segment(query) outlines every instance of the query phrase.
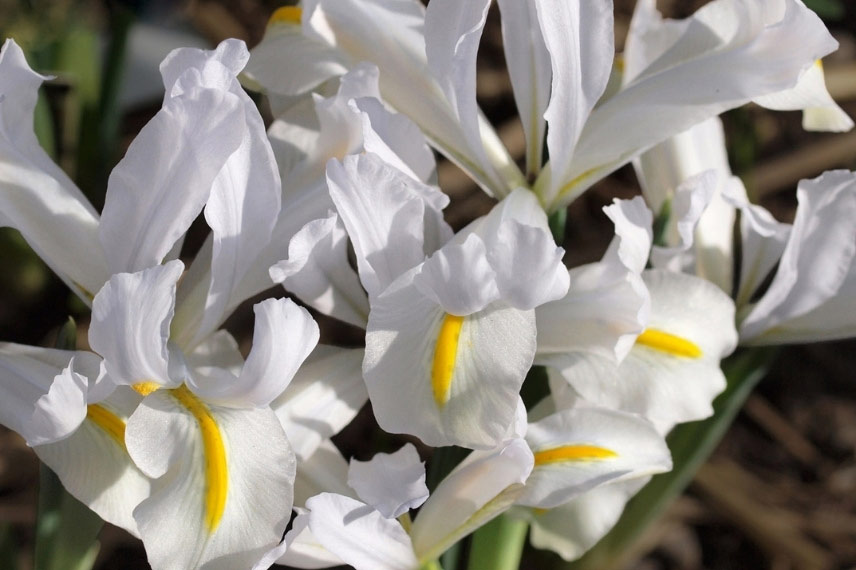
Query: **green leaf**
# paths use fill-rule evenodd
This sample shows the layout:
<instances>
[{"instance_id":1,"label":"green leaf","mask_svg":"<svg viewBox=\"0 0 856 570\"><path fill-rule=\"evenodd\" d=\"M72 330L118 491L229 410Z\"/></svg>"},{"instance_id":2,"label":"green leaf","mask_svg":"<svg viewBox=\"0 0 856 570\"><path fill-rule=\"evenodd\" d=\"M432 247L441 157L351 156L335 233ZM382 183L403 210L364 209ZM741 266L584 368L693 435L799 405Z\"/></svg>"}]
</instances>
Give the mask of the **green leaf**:
<instances>
[{"instance_id":1,"label":"green leaf","mask_svg":"<svg viewBox=\"0 0 856 570\"><path fill-rule=\"evenodd\" d=\"M667 439L673 458L673 468L671 472L655 476L647 486L629 502L617 525L593 548L579 560L569 563L562 563L559 567L575 570L607 570L615 568L622 563L621 557L642 533L649 524L656 520L691 481L695 473L708 457L722 438L743 404L759 381L767 372L777 353L777 348L763 348L741 349L721 363L727 380L726 390L714 401L714 415L705 420L683 424L675 428Z\"/></svg>"},{"instance_id":2,"label":"green leaf","mask_svg":"<svg viewBox=\"0 0 856 570\"><path fill-rule=\"evenodd\" d=\"M46 465L41 465L34 570L91 570L98 552L99 546L96 538L104 522L94 513L66 492L57 476Z\"/></svg>"},{"instance_id":3,"label":"green leaf","mask_svg":"<svg viewBox=\"0 0 856 570\"><path fill-rule=\"evenodd\" d=\"M806 6L818 14L821 18L834 21L843 19L846 13L845 5L840 0L803 0Z\"/></svg>"}]
</instances>

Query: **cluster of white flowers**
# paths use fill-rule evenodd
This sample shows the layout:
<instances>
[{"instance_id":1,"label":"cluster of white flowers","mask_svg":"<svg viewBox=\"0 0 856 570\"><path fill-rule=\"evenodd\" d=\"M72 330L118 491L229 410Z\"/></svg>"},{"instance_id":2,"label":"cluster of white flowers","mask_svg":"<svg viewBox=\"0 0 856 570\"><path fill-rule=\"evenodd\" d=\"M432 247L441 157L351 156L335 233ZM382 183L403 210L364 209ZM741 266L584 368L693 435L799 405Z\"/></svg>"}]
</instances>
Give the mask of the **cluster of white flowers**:
<instances>
[{"instance_id":1,"label":"cluster of white flowers","mask_svg":"<svg viewBox=\"0 0 856 570\"><path fill-rule=\"evenodd\" d=\"M749 200L727 165L717 114L752 101L774 109L803 109L807 128L845 131L853 124L828 96L818 61L837 47L823 23L798 0L715 0L684 21L663 20L650 0L639 0L623 55L615 56L611 1L499 0L506 60L527 142L525 169L519 169L476 104L476 56L491 0L361 0L306 0L275 12L263 41L251 55L240 41L224 41L215 51L177 49L160 66L166 91L162 110L145 126L111 175L101 214L39 147L31 125L41 76L30 70L18 45L7 40L0 61L0 223L15 228L92 311L88 352L0 344L0 422L20 433L72 494L103 518L142 538L152 568L265 568L275 562L308 569L347 563L360 570L429 568L448 547L503 512L529 520L531 543L576 559L614 525L627 501L654 475L672 468L664 436L678 423L706 418L725 383L719 362L737 346L856 336L856 174L838 170L799 185L796 222L783 225ZM567 270L547 220L605 175L633 160L646 197L617 201L605 209L616 235L601 261ZM381 429L418 438L427 447L457 446L474 450L429 493L415 446L348 464L331 440L369 399ZM253 346L245 360L234 337L219 327L236 306L276 282L310 308L365 330L364 350L318 345L319 331L309 312L286 298L257 303ZM442 216L449 199L438 189L433 148L461 166L497 203L490 213L455 234ZM177 259L187 230L201 212L212 231L189 268ZM549 371L549 395L526 408L519 392L533 364ZM237 78L266 94L276 118L268 130ZM652 245L652 221L669 204L664 244Z\"/></svg>"}]
</instances>

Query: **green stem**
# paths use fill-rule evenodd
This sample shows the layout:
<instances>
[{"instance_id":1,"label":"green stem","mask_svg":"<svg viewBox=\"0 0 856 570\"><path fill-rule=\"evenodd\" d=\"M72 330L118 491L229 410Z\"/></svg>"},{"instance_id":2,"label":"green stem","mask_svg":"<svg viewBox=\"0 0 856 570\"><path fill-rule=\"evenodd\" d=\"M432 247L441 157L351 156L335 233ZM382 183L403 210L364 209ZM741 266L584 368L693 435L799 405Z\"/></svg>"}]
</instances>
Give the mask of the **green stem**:
<instances>
[{"instance_id":1,"label":"green stem","mask_svg":"<svg viewBox=\"0 0 856 570\"><path fill-rule=\"evenodd\" d=\"M566 222L567 220L567 208L563 208L549 215L548 219L548 223L555 242L560 246L564 243Z\"/></svg>"},{"instance_id":2,"label":"green stem","mask_svg":"<svg viewBox=\"0 0 856 570\"><path fill-rule=\"evenodd\" d=\"M12 526L8 523L0 523L0 568L7 568L11 570L18 568L17 553Z\"/></svg>"},{"instance_id":3,"label":"green stem","mask_svg":"<svg viewBox=\"0 0 856 570\"><path fill-rule=\"evenodd\" d=\"M528 530L528 521L503 515L494 519L476 531L473 536L469 558L468 570L518 570Z\"/></svg>"},{"instance_id":4,"label":"green stem","mask_svg":"<svg viewBox=\"0 0 856 570\"><path fill-rule=\"evenodd\" d=\"M767 372L777 353L777 349L763 347L740 350L722 362L722 369L727 379L727 388L714 402L714 415L706 420L683 424L674 429L667 439L673 458L673 471L656 476L639 494L629 502L616 526L593 548L580 559L569 564L563 562L557 567L569 570L608 570L621 566L621 558L641 535L648 525L657 519L690 482L698 469L710 455L724 435L750 393Z\"/></svg>"},{"instance_id":5,"label":"green stem","mask_svg":"<svg viewBox=\"0 0 856 570\"><path fill-rule=\"evenodd\" d=\"M432 560L422 564L420 567L420 570L444 570L440 564L437 560Z\"/></svg>"}]
</instances>

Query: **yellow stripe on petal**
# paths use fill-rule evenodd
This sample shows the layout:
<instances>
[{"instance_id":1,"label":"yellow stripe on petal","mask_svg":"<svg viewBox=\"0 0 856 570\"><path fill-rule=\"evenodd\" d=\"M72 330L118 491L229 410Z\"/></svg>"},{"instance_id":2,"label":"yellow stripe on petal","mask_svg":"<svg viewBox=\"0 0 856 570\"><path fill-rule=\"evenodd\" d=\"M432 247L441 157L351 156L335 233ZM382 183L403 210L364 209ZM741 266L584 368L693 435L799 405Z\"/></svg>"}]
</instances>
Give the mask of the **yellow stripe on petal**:
<instances>
[{"instance_id":1,"label":"yellow stripe on petal","mask_svg":"<svg viewBox=\"0 0 856 570\"><path fill-rule=\"evenodd\" d=\"M145 382L139 382L132 385L131 384L131 388L141 395L146 396L154 392L162 387L161 385L155 382L149 381Z\"/></svg>"},{"instance_id":2,"label":"yellow stripe on petal","mask_svg":"<svg viewBox=\"0 0 856 570\"><path fill-rule=\"evenodd\" d=\"M464 319L463 317L446 314L441 325L435 348L432 370L432 386L434 398L437 406L442 408L449 400L451 386L457 355L459 338Z\"/></svg>"},{"instance_id":3,"label":"yellow stripe on petal","mask_svg":"<svg viewBox=\"0 0 856 570\"><path fill-rule=\"evenodd\" d=\"M125 448L125 433L126 425L123 419L122 419L104 407L96 404L87 406L87 418L95 424L115 441L120 447Z\"/></svg>"},{"instance_id":4,"label":"yellow stripe on petal","mask_svg":"<svg viewBox=\"0 0 856 570\"><path fill-rule=\"evenodd\" d=\"M198 423L202 436L205 467L205 499L206 525L210 534L216 530L222 518L225 509L228 487L228 475L225 446L220 430L208 407L183 385L179 388L171 391L174 398L191 413Z\"/></svg>"},{"instance_id":5,"label":"yellow stripe on petal","mask_svg":"<svg viewBox=\"0 0 856 570\"><path fill-rule=\"evenodd\" d=\"M617 453L609 449L591 445L581 444L576 445L569 445L552 448L540 451L534 453L534 460L535 466L564 462L585 462L608 459L617 457Z\"/></svg>"},{"instance_id":6,"label":"yellow stripe on petal","mask_svg":"<svg viewBox=\"0 0 856 570\"><path fill-rule=\"evenodd\" d=\"M689 358L700 358L703 354L702 350L694 343L684 338L656 329L647 329L637 337L636 343L659 351L668 353L677 356Z\"/></svg>"},{"instance_id":7,"label":"yellow stripe on petal","mask_svg":"<svg viewBox=\"0 0 856 570\"><path fill-rule=\"evenodd\" d=\"M294 24L301 24L302 16L302 8L298 6L283 6L275 11L269 19L268 25L279 23Z\"/></svg>"}]
</instances>

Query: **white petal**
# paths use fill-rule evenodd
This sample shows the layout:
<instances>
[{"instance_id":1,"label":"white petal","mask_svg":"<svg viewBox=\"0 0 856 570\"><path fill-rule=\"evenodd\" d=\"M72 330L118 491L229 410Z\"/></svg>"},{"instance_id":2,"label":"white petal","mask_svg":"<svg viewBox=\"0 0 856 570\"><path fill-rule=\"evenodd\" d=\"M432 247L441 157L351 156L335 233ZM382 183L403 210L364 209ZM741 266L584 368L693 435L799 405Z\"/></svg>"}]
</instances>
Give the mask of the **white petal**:
<instances>
[{"instance_id":1,"label":"white petal","mask_svg":"<svg viewBox=\"0 0 856 570\"><path fill-rule=\"evenodd\" d=\"M323 492L330 492L354 498L356 496L352 488L348 484L348 462L330 439L325 439L320 444L315 446L310 455L305 458L298 456L298 463L294 494L294 505L304 505L309 498ZM292 434L290 438L300 443L299 439ZM285 426L287 430L289 426Z\"/></svg>"},{"instance_id":2,"label":"white petal","mask_svg":"<svg viewBox=\"0 0 856 570\"><path fill-rule=\"evenodd\" d=\"M537 548L549 549L568 561L577 559L602 538L618 521L628 500L647 482L647 477L599 487L583 494L560 507L535 513L530 518L530 543Z\"/></svg>"},{"instance_id":3,"label":"white petal","mask_svg":"<svg viewBox=\"0 0 856 570\"><path fill-rule=\"evenodd\" d=\"M347 156L343 163L331 160L327 168L328 183L331 195L354 246L361 280L370 297L378 295L401 274L422 262L424 258L423 217L425 209L429 207L416 189L420 183L387 166L375 155Z\"/></svg>"},{"instance_id":4,"label":"white petal","mask_svg":"<svg viewBox=\"0 0 856 570\"><path fill-rule=\"evenodd\" d=\"M227 160L241 144L246 131L245 108L241 98L217 83L234 74L213 57L201 70L189 69L177 80L160 111L140 132L110 176L99 235L112 272L132 272L159 264L196 218L209 196L215 179Z\"/></svg>"},{"instance_id":5,"label":"white petal","mask_svg":"<svg viewBox=\"0 0 856 570\"><path fill-rule=\"evenodd\" d=\"M562 262L564 249L557 247L551 235L540 228L522 224L514 220L507 220L501 226L494 242L488 244L488 258L496 273L496 281L501 299L520 310L530 310L547 302L561 299L567 293L569 285L568 271Z\"/></svg>"},{"instance_id":6,"label":"white petal","mask_svg":"<svg viewBox=\"0 0 856 570\"><path fill-rule=\"evenodd\" d=\"M741 248L740 282L737 289L736 304L741 309L748 305L752 296L765 281L770 273L778 264L787 243L792 225L778 222L765 208L750 203L743 185L738 178L734 177L723 190L723 199L741 212L740 226Z\"/></svg>"},{"instance_id":7,"label":"white petal","mask_svg":"<svg viewBox=\"0 0 856 570\"><path fill-rule=\"evenodd\" d=\"M270 270L271 278L299 297L303 301L323 313L365 329L369 309L368 300L357 275L348 263L347 254L347 238L344 228L334 212L326 218L309 222L294 237L289 244L288 259L273 265Z\"/></svg>"},{"instance_id":8,"label":"white petal","mask_svg":"<svg viewBox=\"0 0 856 570\"><path fill-rule=\"evenodd\" d=\"M516 439L494 450L472 453L441 482L421 509L412 527L411 534L415 551L421 560L436 558L455 542L507 510L522 491L522 485L531 472L533 464L533 455L522 439Z\"/></svg>"},{"instance_id":9,"label":"white petal","mask_svg":"<svg viewBox=\"0 0 856 570\"><path fill-rule=\"evenodd\" d=\"M428 497L429 492L425 482L425 467L414 445L407 443L394 454L378 453L370 460L364 462L351 459L348 477L348 485L356 491L360 499L375 508L385 517L389 519L395 518L423 504Z\"/></svg>"},{"instance_id":10,"label":"white petal","mask_svg":"<svg viewBox=\"0 0 856 570\"><path fill-rule=\"evenodd\" d=\"M653 422L662 433L678 422L694 421L712 414L711 400L725 387L725 379L719 367L719 361L733 350L736 344L733 303L720 289L711 283L692 276L650 269L644 273L645 282L651 293L652 305L647 334L667 337L661 342L637 342L619 367L614 361L594 354L571 353L567 355L562 374L575 390L585 399L599 405L642 415Z\"/></svg>"},{"instance_id":11,"label":"white petal","mask_svg":"<svg viewBox=\"0 0 856 570\"><path fill-rule=\"evenodd\" d=\"M97 377L99 358L91 353L59 350L7 343L0 343L0 391L0 423L19 433L32 446L59 440L71 435L86 417L88 383Z\"/></svg>"},{"instance_id":12,"label":"white petal","mask_svg":"<svg viewBox=\"0 0 856 570\"><path fill-rule=\"evenodd\" d=\"M664 440L651 423L638 416L602 408L581 408L561 411L529 426L526 437L535 458L535 467L526 482L526 488L516 504L542 508L554 508L579 495L604 484L642 477L670 470L672 465L669 450Z\"/></svg>"},{"instance_id":13,"label":"white petal","mask_svg":"<svg viewBox=\"0 0 856 570\"><path fill-rule=\"evenodd\" d=\"M549 104L544 115L549 126L547 137L552 180L556 185L570 180L569 171L575 147L588 117L605 88L610 75L614 54L613 10L611 1L591 2L566 2L562 0L536 0L538 20L550 58L552 70L552 86Z\"/></svg>"},{"instance_id":14,"label":"white petal","mask_svg":"<svg viewBox=\"0 0 856 570\"><path fill-rule=\"evenodd\" d=\"M221 329L208 337L191 352L184 355L188 367L196 373L200 371L209 372L215 368L227 371L237 378L244 363L244 359L241 353L237 342L227 330Z\"/></svg>"},{"instance_id":15,"label":"white petal","mask_svg":"<svg viewBox=\"0 0 856 570\"><path fill-rule=\"evenodd\" d=\"M733 286L733 241L736 216L735 208L723 195L734 187L742 184L738 178L732 176L726 152L725 135L721 120L717 117L712 117L672 137L650 149L635 160L634 165L643 187L643 194L654 212L659 212L681 183L692 176L713 168L718 174L717 186L709 204L700 218L695 233L695 273L719 285L722 290L730 294Z\"/></svg>"},{"instance_id":16,"label":"white petal","mask_svg":"<svg viewBox=\"0 0 856 570\"><path fill-rule=\"evenodd\" d=\"M353 103L363 114L363 143L365 150L383 157L386 161L414 178L426 183L436 182L436 164L434 155L417 125L404 115L388 111L377 98L361 98Z\"/></svg>"},{"instance_id":17,"label":"white petal","mask_svg":"<svg viewBox=\"0 0 856 570\"><path fill-rule=\"evenodd\" d=\"M465 316L481 310L499 298L495 272L488 261L485 245L476 235L470 235L463 244L451 243L437 251L420 266L413 278L413 283L418 290L448 313L459 316Z\"/></svg>"},{"instance_id":18,"label":"white petal","mask_svg":"<svg viewBox=\"0 0 856 570\"><path fill-rule=\"evenodd\" d=\"M70 179L48 156L38 143L33 128L34 113L39 87L45 78L30 69L19 46L11 39L6 41L0 54L0 75L3 85L0 89L0 195L0 225L16 228L41 258L88 304L109 275L106 262L97 237L99 216L90 203Z\"/></svg>"},{"instance_id":19,"label":"white petal","mask_svg":"<svg viewBox=\"0 0 856 570\"><path fill-rule=\"evenodd\" d=\"M238 378L223 376L224 382L210 382L203 385L188 378L187 384L196 394L213 403L229 407L248 408L259 408L266 407L285 390L297 370L317 343L319 336L318 326L308 312L289 299L268 299L254 306L255 322L252 348Z\"/></svg>"},{"instance_id":20,"label":"white petal","mask_svg":"<svg viewBox=\"0 0 856 570\"><path fill-rule=\"evenodd\" d=\"M649 147L710 117L760 96L793 87L802 73L819 58L835 49L836 44L816 15L799 2L788 0L774 4L782 10L771 10L772 5L721 0L707 4L697 11L678 39L619 92L592 112L573 154L572 162L561 181L553 174L549 194L544 196L551 211L568 203L598 180ZM782 45L791 44L794 37L802 38L790 50L781 50ZM631 51L633 40L629 38L627 49Z\"/></svg>"},{"instance_id":21,"label":"white petal","mask_svg":"<svg viewBox=\"0 0 856 570\"><path fill-rule=\"evenodd\" d=\"M324 440L338 433L351 421L368 398L362 375L361 363L364 351L360 349L346 349L319 344L297 372L288 388L271 404L294 446L296 455L300 461L306 460Z\"/></svg>"},{"instance_id":22,"label":"white petal","mask_svg":"<svg viewBox=\"0 0 856 570\"><path fill-rule=\"evenodd\" d=\"M228 570L241 567L250 567L280 542L291 512L295 464L294 456L275 416L269 409L240 410L210 406L198 400L184 388L172 391L160 390L146 397L128 422L126 442L130 455L141 470L153 479L151 496L140 504L134 513L150 562L155 569L180 567Z\"/></svg>"},{"instance_id":23,"label":"white petal","mask_svg":"<svg viewBox=\"0 0 856 570\"><path fill-rule=\"evenodd\" d=\"M87 417L76 431L64 440L33 447L39 458L57 474L63 485L72 495L90 508L106 521L123 528L135 536L139 536L137 525L132 516L133 510L150 493L150 482L134 465L125 448L123 436L127 419L142 398L129 388L120 387L106 400L90 406Z\"/></svg>"},{"instance_id":24,"label":"white petal","mask_svg":"<svg viewBox=\"0 0 856 570\"><path fill-rule=\"evenodd\" d=\"M431 72L426 58L425 9L421 3L408 0L365 2L354 0L321 0L304 6L303 31L306 36L335 50L337 59L347 67L360 62L371 62L380 69L380 90L384 100L397 110L416 122L435 147L467 171L489 193L502 195L525 181L489 123L477 114L478 128L469 133L464 132L457 110ZM325 52L303 57L309 50L304 46L297 44L295 57L278 57L275 66L270 67L278 77L264 81L269 87L284 77L304 77L307 71L317 77L316 68L333 70L332 59ZM435 18L440 27L449 28L443 5L437 4ZM463 68L474 72L475 59L463 58L462 65L449 70L455 74ZM473 42L468 42L464 53L474 56ZM468 38L477 40L481 30L478 26ZM471 107L475 105L474 89L469 99ZM454 42L442 47L455 51ZM282 53L289 53L284 37ZM428 33L428 43L434 40L436 34ZM454 90L455 83L442 80ZM444 32L441 39L450 39Z\"/></svg>"},{"instance_id":25,"label":"white petal","mask_svg":"<svg viewBox=\"0 0 856 570\"><path fill-rule=\"evenodd\" d=\"M800 77L796 85L792 88L755 99L754 102L769 109L780 110L803 110L803 126L806 130L842 132L851 130L854 124L851 118L834 101L826 88L823 70L821 62L817 60L814 65L808 68Z\"/></svg>"},{"instance_id":26,"label":"white petal","mask_svg":"<svg viewBox=\"0 0 856 570\"><path fill-rule=\"evenodd\" d=\"M571 286L566 296L559 300L536 307L536 319L538 334L538 351L535 362L544 365L550 365L554 356L558 355L560 361L563 354L574 351L594 352L619 361L625 357L638 335L645 328L650 310L650 297L639 274L629 270L613 256L598 263L577 267L569 271Z\"/></svg>"},{"instance_id":27,"label":"white petal","mask_svg":"<svg viewBox=\"0 0 856 570\"><path fill-rule=\"evenodd\" d=\"M526 148L527 173L536 173L541 169L544 137L546 129L544 114L550 97L551 81L551 61L537 19L534 3L511 0L498 0L502 16L503 47L518 112L522 122L527 143Z\"/></svg>"},{"instance_id":28,"label":"white petal","mask_svg":"<svg viewBox=\"0 0 856 570\"><path fill-rule=\"evenodd\" d=\"M641 198L637 197L631 200L621 200L615 199L612 205L604 207L604 212L614 223L616 236L610 244L608 251L604 258L616 256L624 266L638 274L645 268L653 240L653 234L652 230L653 216Z\"/></svg>"},{"instance_id":29,"label":"white petal","mask_svg":"<svg viewBox=\"0 0 856 570\"><path fill-rule=\"evenodd\" d=\"M170 322L173 315L176 284L183 270L183 263L176 261L132 274L124 273L114 275L96 296L93 302L92 320L89 331L89 341L92 349L104 358L106 371L116 383L129 385L140 382L155 382L162 385L178 385L182 379L171 380L169 370L169 351L167 346Z\"/></svg>"},{"instance_id":30,"label":"white petal","mask_svg":"<svg viewBox=\"0 0 856 570\"><path fill-rule=\"evenodd\" d=\"M852 222L856 217L856 174L846 171L830 171L814 180L801 182L797 191L799 205L791 234L774 278L767 292L741 324L741 340L751 340L776 327L786 327L789 320L804 316L836 296L849 273L856 253L856 228Z\"/></svg>"},{"instance_id":31,"label":"white petal","mask_svg":"<svg viewBox=\"0 0 856 570\"><path fill-rule=\"evenodd\" d=\"M619 362L624 358L647 322L650 310L650 296L640 276L646 264L652 240L652 215L640 197L632 200L616 200L613 205L603 208L615 225L615 235L601 262L576 268L570 271L571 286L565 298L541 306L536 311L538 327L538 363L561 366L552 360L568 352L585 351L596 353Z\"/></svg>"},{"instance_id":32,"label":"white petal","mask_svg":"<svg viewBox=\"0 0 856 570\"><path fill-rule=\"evenodd\" d=\"M680 272L683 266L682 259L693 245L696 227L700 219L713 198L717 183L717 173L713 170L708 170L685 180L676 188L672 203L670 225L671 235L667 236L667 243L670 247L653 246L651 254L651 262L654 267L667 269Z\"/></svg>"},{"instance_id":33,"label":"white petal","mask_svg":"<svg viewBox=\"0 0 856 570\"><path fill-rule=\"evenodd\" d=\"M252 55L244 73L254 82L275 93L294 95L299 95L307 92L329 78L340 75L346 71L345 58L330 46L319 40L305 35L299 23L272 21L266 31L264 38L252 51Z\"/></svg>"},{"instance_id":34,"label":"white petal","mask_svg":"<svg viewBox=\"0 0 856 570\"><path fill-rule=\"evenodd\" d=\"M465 3L454 0L436 0L426 9L425 22L425 50L428 68L438 83L460 127L465 147L478 166L492 179L487 189L490 194L501 197L508 193L507 183L492 169L482 140L480 112L476 100L476 56L490 5L490 0L471 0Z\"/></svg>"},{"instance_id":35,"label":"white petal","mask_svg":"<svg viewBox=\"0 0 856 570\"><path fill-rule=\"evenodd\" d=\"M356 500L340 495L323 493L307 501L307 506L310 510L309 523L312 533L321 544L357 570L414 570L420 566L414 554L410 537L397 521L384 518L380 513L369 506Z\"/></svg>"},{"instance_id":36,"label":"white petal","mask_svg":"<svg viewBox=\"0 0 856 570\"><path fill-rule=\"evenodd\" d=\"M450 316L418 291L409 272L395 283L372 305L366 337L366 353L363 370L376 418L383 429L395 433L414 434L429 446L458 445L473 448L492 447L501 441L514 419L520 386L531 364L535 349L534 311L520 311L497 303L460 320Z\"/></svg>"},{"instance_id":37,"label":"white petal","mask_svg":"<svg viewBox=\"0 0 856 570\"><path fill-rule=\"evenodd\" d=\"M326 568L345 564L340 558L323 547L312 534L309 525L309 512L302 512L294 519L292 528L286 535L283 545L287 547L284 554L280 554L275 558L271 558L267 566L258 566L259 570L267 569L272 561L295 568L310 569Z\"/></svg>"},{"instance_id":38,"label":"white petal","mask_svg":"<svg viewBox=\"0 0 856 570\"><path fill-rule=\"evenodd\" d=\"M245 299L235 297L240 281L252 266L255 258L268 242L280 209L281 184L274 156L266 135L264 123L254 103L243 90L237 80L233 78L228 90L239 97L243 110L243 136L239 147L227 160L214 180L209 199L205 207L205 218L212 231L213 246L210 259L198 256L194 263L205 263L211 268L204 305L190 307L191 311L202 317L192 331L179 331L173 326L174 339L184 348L193 347L218 327L226 317L229 309ZM241 43L236 55L249 56ZM233 40L221 43L222 48L238 41ZM176 314L181 315L183 307L179 306Z\"/></svg>"}]
</instances>

